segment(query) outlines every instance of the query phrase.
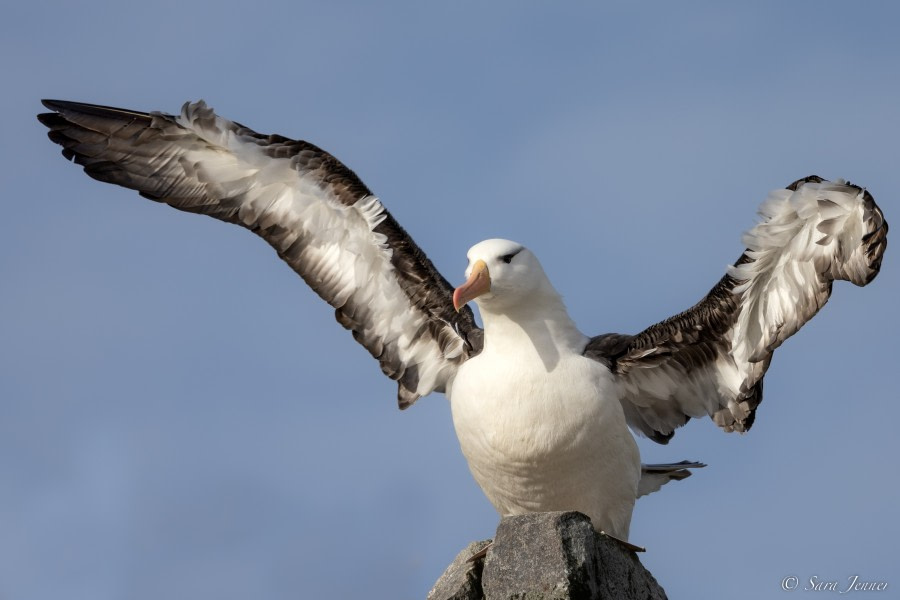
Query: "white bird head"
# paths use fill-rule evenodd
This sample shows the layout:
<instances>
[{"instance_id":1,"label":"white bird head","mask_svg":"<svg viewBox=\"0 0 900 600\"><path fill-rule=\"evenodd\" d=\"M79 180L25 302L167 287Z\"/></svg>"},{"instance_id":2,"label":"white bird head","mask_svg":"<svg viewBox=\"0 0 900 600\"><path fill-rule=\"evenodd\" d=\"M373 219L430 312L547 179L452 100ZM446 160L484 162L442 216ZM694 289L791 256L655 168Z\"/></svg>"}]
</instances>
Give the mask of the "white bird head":
<instances>
[{"instance_id":1,"label":"white bird head","mask_svg":"<svg viewBox=\"0 0 900 600\"><path fill-rule=\"evenodd\" d=\"M528 301L549 296L555 298L559 297L546 275L540 263L533 253L519 243L502 239L489 239L472 246L467 254L469 263L465 273L467 281L455 290L453 296L454 305L457 310L470 301L474 300L482 310L497 312L504 311Z\"/></svg>"}]
</instances>

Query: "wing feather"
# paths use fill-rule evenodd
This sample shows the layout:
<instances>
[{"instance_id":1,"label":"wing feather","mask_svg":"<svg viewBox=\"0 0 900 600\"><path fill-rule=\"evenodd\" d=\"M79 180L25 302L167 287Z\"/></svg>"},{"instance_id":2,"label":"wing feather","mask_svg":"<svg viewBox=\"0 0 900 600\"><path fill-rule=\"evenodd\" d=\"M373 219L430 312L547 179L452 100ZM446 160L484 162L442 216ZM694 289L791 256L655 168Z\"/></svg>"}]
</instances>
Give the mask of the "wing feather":
<instances>
[{"instance_id":1,"label":"wing feather","mask_svg":"<svg viewBox=\"0 0 900 600\"><path fill-rule=\"evenodd\" d=\"M72 102L43 101L54 112L38 115L52 141L62 146L63 156L83 166L86 173L95 179L137 190L143 196L184 211L208 215L246 228L262 237L320 296L335 308L336 319L378 360L384 373L398 382L399 407L406 408L419 397L442 389L460 363L480 351L482 337L468 306L457 314L452 305L452 287L361 180L336 158L312 144L275 135L262 135L217 115L202 102L186 103L178 117L158 112L147 113Z\"/></svg>"},{"instance_id":2,"label":"wing feather","mask_svg":"<svg viewBox=\"0 0 900 600\"><path fill-rule=\"evenodd\" d=\"M831 294L833 280L843 279L862 287L872 281L879 272L886 244L887 224L872 196L864 189L842 181L830 182L814 175L772 192L759 209L763 220L742 238L748 248L704 299L690 309L654 325L636 335L606 334L590 339L584 355L606 363L618 375L624 391L622 402L630 427L663 444L674 435L674 430L691 419L708 415L725 431L748 431L763 396L763 378L776 349L824 306Z\"/></svg>"}]
</instances>

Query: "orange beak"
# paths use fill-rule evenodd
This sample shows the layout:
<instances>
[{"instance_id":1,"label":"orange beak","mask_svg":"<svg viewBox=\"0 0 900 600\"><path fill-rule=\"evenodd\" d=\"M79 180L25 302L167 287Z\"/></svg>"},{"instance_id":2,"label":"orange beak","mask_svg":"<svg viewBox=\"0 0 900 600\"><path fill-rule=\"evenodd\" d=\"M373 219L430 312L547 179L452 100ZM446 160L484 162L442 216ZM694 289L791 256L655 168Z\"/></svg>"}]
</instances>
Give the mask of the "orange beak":
<instances>
[{"instance_id":1,"label":"orange beak","mask_svg":"<svg viewBox=\"0 0 900 600\"><path fill-rule=\"evenodd\" d=\"M490 291L491 287L491 282L489 272L486 263L482 260L478 260L473 266L467 281L455 290L453 294L453 304L457 312L467 303L481 295Z\"/></svg>"}]
</instances>

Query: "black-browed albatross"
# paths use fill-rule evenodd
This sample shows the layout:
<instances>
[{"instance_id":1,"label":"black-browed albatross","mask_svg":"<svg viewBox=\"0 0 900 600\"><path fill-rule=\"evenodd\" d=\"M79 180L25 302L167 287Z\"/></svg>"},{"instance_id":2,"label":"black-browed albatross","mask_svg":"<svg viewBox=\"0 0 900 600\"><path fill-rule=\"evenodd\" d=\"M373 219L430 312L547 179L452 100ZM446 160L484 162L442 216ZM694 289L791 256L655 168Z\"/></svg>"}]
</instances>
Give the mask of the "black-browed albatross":
<instances>
[{"instance_id":1,"label":"black-browed albatross","mask_svg":"<svg viewBox=\"0 0 900 600\"><path fill-rule=\"evenodd\" d=\"M92 178L137 190L146 198L243 226L261 236L335 310L336 318L378 360L385 374L397 381L400 409L435 391L447 395L460 445L475 479L501 515L575 509L588 515L597 529L627 541L634 499L688 473L685 468L699 464L641 465L637 446L628 428L664 444L691 418L709 416L725 431L748 431L762 397L762 382L774 350L826 304L835 278L865 286L877 275L886 244L887 224L869 192L847 182L808 177L771 193L759 210L763 220L744 236L747 249L712 290L693 307L635 335L608 334L590 337L580 333L534 254L518 243L494 238L469 249L465 283L454 290L361 180L335 157L309 143L257 132L218 116L202 102L186 103L177 116L61 101L43 101L52 112L38 115L53 141ZM478 303L485 328L477 327L469 301Z\"/></svg>"}]
</instances>

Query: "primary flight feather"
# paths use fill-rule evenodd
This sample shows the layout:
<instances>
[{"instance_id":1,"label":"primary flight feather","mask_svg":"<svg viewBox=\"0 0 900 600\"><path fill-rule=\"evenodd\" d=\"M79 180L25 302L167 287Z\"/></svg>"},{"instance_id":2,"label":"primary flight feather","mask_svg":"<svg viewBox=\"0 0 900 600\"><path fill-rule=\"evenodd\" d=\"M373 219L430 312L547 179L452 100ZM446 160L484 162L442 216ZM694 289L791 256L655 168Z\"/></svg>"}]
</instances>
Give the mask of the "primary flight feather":
<instances>
[{"instance_id":1,"label":"primary flight feather","mask_svg":"<svg viewBox=\"0 0 900 600\"><path fill-rule=\"evenodd\" d=\"M185 104L180 114L146 113L72 102L46 100L50 112L38 115L53 141L92 178L137 190L145 198L246 227L264 239L335 310L336 318L378 360L384 373L398 382L398 403L403 409L434 390L448 395L458 439L475 478L500 514L576 509L589 515L597 529L627 540L634 500L701 464L642 465L629 427L663 444L692 417L710 416L725 431L748 431L762 397L763 376L776 349L826 303L836 278L864 286L877 276L886 244L887 223L868 191L843 181L829 182L813 175L771 193L759 211L764 220L743 237L747 249L711 291L693 307L635 335L609 334L589 337L578 330L534 254L518 243L491 239L470 248L466 282L455 291L362 181L336 158L310 143L256 132L218 116L202 102ZM469 302L478 303L485 328L477 327Z\"/></svg>"}]
</instances>

